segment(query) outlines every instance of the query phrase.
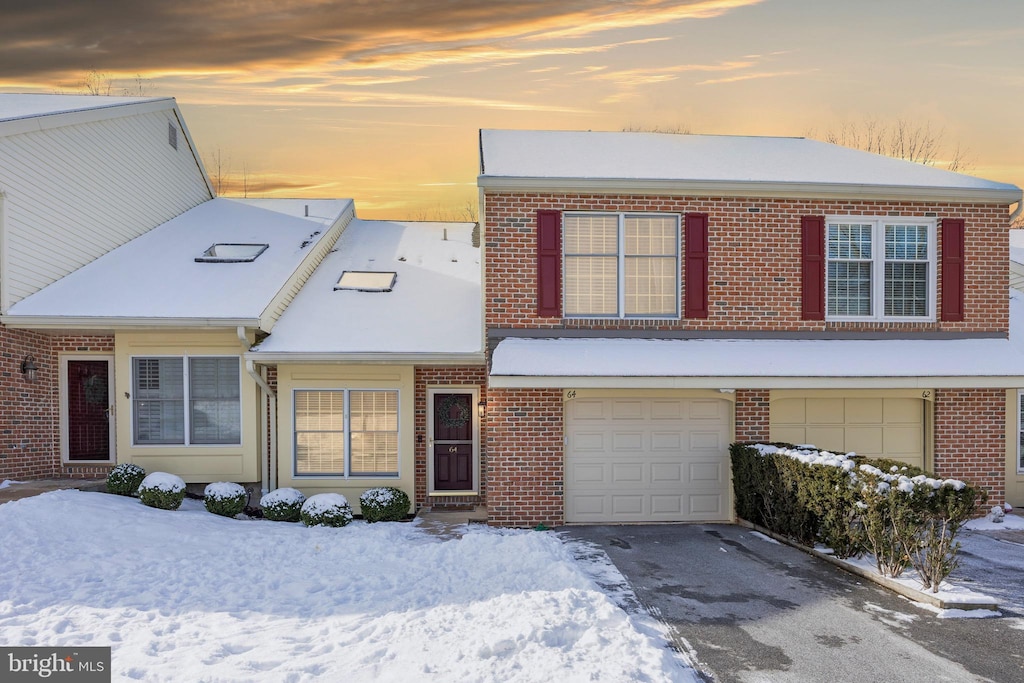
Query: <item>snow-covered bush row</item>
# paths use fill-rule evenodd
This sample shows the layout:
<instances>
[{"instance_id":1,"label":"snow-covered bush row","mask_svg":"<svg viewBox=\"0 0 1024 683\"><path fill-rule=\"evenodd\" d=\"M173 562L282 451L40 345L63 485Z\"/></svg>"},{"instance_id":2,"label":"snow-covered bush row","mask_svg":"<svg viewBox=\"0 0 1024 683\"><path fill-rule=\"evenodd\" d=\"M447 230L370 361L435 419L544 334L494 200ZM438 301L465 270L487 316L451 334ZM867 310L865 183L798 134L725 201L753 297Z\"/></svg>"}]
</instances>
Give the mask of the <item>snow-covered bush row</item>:
<instances>
[{"instance_id":1,"label":"snow-covered bush row","mask_svg":"<svg viewBox=\"0 0 1024 683\"><path fill-rule=\"evenodd\" d=\"M261 498L260 503L264 518L274 521L296 522L300 521L300 513L306 498L300 491L294 488L284 487L267 493Z\"/></svg>"},{"instance_id":2,"label":"snow-covered bush row","mask_svg":"<svg viewBox=\"0 0 1024 683\"><path fill-rule=\"evenodd\" d=\"M360 497L360 503L363 519L368 522L389 521L403 521L410 509L410 499L404 491L395 487L386 486L368 489Z\"/></svg>"},{"instance_id":3,"label":"snow-covered bush row","mask_svg":"<svg viewBox=\"0 0 1024 683\"><path fill-rule=\"evenodd\" d=\"M347 500L343 495L334 493L323 493L310 496L301 507L300 516L303 523L307 526L317 526L344 527L352 521L353 515L351 508Z\"/></svg>"},{"instance_id":4,"label":"snow-covered bush row","mask_svg":"<svg viewBox=\"0 0 1024 683\"><path fill-rule=\"evenodd\" d=\"M123 463L113 467L108 476L106 482L106 488L109 493L126 496L133 496L137 494L139 487L146 475L145 470L140 466L130 463Z\"/></svg>"},{"instance_id":5,"label":"snow-covered bush row","mask_svg":"<svg viewBox=\"0 0 1024 683\"><path fill-rule=\"evenodd\" d=\"M986 499L986 493L959 480L934 478L916 467L885 459L865 459L853 453L840 454L787 444L734 444L730 447L737 516L809 545L820 543L831 548L838 558L872 553L881 574L898 577L908 566L913 566L925 587L935 590L956 566L956 534L973 513L977 503Z\"/></svg>"},{"instance_id":6,"label":"snow-covered bush row","mask_svg":"<svg viewBox=\"0 0 1024 683\"><path fill-rule=\"evenodd\" d=\"M163 472L154 472L145 477L139 487L139 496L142 503L150 507L168 510L177 510L186 496L186 484L179 476Z\"/></svg>"},{"instance_id":7,"label":"snow-covered bush row","mask_svg":"<svg viewBox=\"0 0 1024 683\"><path fill-rule=\"evenodd\" d=\"M204 491L204 505L209 512L226 517L234 517L244 510L248 497L245 488L236 483L226 482L216 482L207 485Z\"/></svg>"}]
</instances>

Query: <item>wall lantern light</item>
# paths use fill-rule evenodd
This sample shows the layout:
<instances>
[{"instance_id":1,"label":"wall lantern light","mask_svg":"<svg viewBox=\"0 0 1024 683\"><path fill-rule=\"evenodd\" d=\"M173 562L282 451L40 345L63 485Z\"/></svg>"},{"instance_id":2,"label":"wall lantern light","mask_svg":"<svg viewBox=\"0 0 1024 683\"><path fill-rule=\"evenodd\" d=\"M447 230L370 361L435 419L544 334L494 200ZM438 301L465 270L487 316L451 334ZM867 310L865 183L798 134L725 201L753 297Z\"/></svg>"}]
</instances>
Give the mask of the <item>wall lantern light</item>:
<instances>
[{"instance_id":1,"label":"wall lantern light","mask_svg":"<svg viewBox=\"0 0 1024 683\"><path fill-rule=\"evenodd\" d=\"M20 370L25 376L25 380L30 383L34 383L37 378L38 367L33 356L31 355L27 355L21 364Z\"/></svg>"},{"instance_id":2,"label":"wall lantern light","mask_svg":"<svg viewBox=\"0 0 1024 683\"><path fill-rule=\"evenodd\" d=\"M486 399L483 399L478 402L478 414L480 418L484 417L486 413L487 403Z\"/></svg>"}]
</instances>

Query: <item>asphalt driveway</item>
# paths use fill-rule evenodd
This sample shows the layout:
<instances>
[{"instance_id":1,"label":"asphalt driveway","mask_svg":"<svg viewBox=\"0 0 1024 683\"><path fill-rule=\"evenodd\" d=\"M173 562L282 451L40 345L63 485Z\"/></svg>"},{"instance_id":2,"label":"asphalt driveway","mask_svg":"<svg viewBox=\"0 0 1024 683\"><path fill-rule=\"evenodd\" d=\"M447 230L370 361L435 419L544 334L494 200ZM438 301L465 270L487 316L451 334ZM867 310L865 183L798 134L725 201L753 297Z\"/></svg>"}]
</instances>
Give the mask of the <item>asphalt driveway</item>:
<instances>
[{"instance_id":1,"label":"asphalt driveway","mask_svg":"<svg viewBox=\"0 0 1024 683\"><path fill-rule=\"evenodd\" d=\"M631 585L643 607L667 625L673 645L693 658L708 680L754 682L972 681L1024 681L1024 579L1017 560L989 562L986 555L1024 557L1024 546L982 537L965 544L964 575L976 590L1002 587L1003 617L982 619L939 619L936 614L815 558L741 527L728 525L566 526L564 533L602 548Z\"/></svg>"}]
</instances>

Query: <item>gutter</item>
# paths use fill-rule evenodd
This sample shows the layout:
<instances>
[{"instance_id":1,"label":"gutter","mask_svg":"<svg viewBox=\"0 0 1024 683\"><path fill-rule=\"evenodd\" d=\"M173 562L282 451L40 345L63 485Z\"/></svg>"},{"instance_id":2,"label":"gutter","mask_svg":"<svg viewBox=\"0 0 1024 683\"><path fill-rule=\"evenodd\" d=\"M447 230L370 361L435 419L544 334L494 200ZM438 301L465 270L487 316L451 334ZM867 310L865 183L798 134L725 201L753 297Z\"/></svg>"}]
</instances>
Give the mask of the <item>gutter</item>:
<instances>
[{"instance_id":1,"label":"gutter","mask_svg":"<svg viewBox=\"0 0 1024 683\"><path fill-rule=\"evenodd\" d=\"M244 359L262 363L355 363L394 364L469 365L484 365L486 358L483 351L456 353L361 352L357 353L322 352L266 352L252 351L244 354Z\"/></svg>"},{"instance_id":2,"label":"gutter","mask_svg":"<svg viewBox=\"0 0 1024 683\"><path fill-rule=\"evenodd\" d=\"M538 376L489 374L487 386L495 388L600 389L855 389L924 389L991 388L1001 389L1024 387L1024 375L990 376L957 376L857 377L841 376L824 377L734 376L702 377L664 376Z\"/></svg>"},{"instance_id":3,"label":"gutter","mask_svg":"<svg viewBox=\"0 0 1024 683\"><path fill-rule=\"evenodd\" d=\"M276 459L277 443L276 420L277 408L276 404L277 398L276 394L261 373L256 370L254 361L246 359L245 364L246 371L259 387L261 392L260 396L259 409L261 469L261 490L264 495L274 488L270 481L271 473L276 471L276 467L271 467L270 462L271 456ZM244 326L237 326L236 333L243 348L247 349L251 346ZM263 408L264 400L269 401L269 425L266 424L267 418ZM264 438L268 433L270 438Z\"/></svg>"},{"instance_id":4,"label":"gutter","mask_svg":"<svg viewBox=\"0 0 1024 683\"><path fill-rule=\"evenodd\" d=\"M180 328L221 328L242 326L256 329L260 322L258 318L195 318L179 317L171 318L63 316L55 315L43 316L8 314L0 317L0 323L14 329L70 329L74 328L91 329L138 329L175 327Z\"/></svg>"},{"instance_id":5,"label":"gutter","mask_svg":"<svg viewBox=\"0 0 1024 683\"><path fill-rule=\"evenodd\" d=\"M832 183L704 180L567 178L519 177L499 177L478 175L478 185L482 190L505 191L524 191L548 193L563 192L580 192L597 193L618 192L649 195L688 195L734 197L912 200L937 200L982 203L1001 203L1010 204L1021 201L1023 191L1009 184L1004 188L970 188Z\"/></svg>"}]
</instances>

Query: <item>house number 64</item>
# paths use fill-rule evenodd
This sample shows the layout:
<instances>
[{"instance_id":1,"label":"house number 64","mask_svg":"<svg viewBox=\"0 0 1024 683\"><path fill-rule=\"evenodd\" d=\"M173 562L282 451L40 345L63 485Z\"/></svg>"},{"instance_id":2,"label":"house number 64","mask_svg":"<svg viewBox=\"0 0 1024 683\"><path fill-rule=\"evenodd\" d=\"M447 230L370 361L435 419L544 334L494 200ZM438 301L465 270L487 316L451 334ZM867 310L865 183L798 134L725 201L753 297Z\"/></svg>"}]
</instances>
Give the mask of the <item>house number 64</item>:
<instances>
[{"instance_id":1,"label":"house number 64","mask_svg":"<svg viewBox=\"0 0 1024 683\"><path fill-rule=\"evenodd\" d=\"M448 450L449 453L457 453L458 449L456 446L450 446Z\"/></svg>"}]
</instances>

